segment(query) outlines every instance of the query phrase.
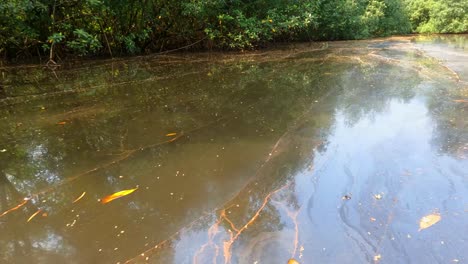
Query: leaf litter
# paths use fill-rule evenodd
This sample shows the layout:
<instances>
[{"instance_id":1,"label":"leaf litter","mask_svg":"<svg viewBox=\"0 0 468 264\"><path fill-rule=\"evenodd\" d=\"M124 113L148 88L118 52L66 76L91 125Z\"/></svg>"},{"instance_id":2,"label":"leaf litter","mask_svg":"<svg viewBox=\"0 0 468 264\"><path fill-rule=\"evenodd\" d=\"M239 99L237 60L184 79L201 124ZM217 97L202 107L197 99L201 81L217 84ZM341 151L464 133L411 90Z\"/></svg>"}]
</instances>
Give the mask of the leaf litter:
<instances>
[{"instance_id":1,"label":"leaf litter","mask_svg":"<svg viewBox=\"0 0 468 264\"><path fill-rule=\"evenodd\" d=\"M427 215L423 217L422 217L419 223L419 229L418 231L428 228L439 222L441 219L441 217L439 213L435 213Z\"/></svg>"},{"instance_id":2,"label":"leaf litter","mask_svg":"<svg viewBox=\"0 0 468 264\"><path fill-rule=\"evenodd\" d=\"M138 189L138 186L137 188L131 189L123 190L107 196L101 199L101 203L104 204L108 203L114 200L128 195L132 193Z\"/></svg>"}]
</instances>

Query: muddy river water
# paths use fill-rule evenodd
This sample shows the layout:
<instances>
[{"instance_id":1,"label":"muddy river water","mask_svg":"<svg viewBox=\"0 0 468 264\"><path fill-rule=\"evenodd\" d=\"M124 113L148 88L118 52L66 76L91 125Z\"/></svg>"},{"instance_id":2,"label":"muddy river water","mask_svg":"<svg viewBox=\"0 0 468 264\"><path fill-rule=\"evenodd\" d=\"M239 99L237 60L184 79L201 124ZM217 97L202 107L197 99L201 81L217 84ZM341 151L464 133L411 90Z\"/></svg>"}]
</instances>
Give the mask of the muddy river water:
<instances>
[{"instance_id":1,"label":"muddy river water","mask_svg":"<svg viewBox=\"0 0 468 264\"><path fill-rule=\"evenodd\" d=\"M397 37L384 39L289 45L272 50L234 54L209 53L165 55L94 61L78 61L53 70L33 65L0 68L0 257L0 263L286 263L291 257L302 264L319 263L468 263L468 35Z\"/></svg>"}]
</instances>

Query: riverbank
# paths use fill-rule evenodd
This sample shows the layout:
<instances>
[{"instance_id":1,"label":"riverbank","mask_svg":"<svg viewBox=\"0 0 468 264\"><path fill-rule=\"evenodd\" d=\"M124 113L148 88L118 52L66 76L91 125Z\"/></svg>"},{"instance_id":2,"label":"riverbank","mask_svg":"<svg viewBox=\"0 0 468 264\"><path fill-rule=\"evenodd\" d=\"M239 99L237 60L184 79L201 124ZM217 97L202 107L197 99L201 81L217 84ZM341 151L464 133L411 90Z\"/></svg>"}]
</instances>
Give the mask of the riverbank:
<instances>
[{"instance_id":1,"label":"riverbank","mask_svg":"<svg viewBox=\"0 0 468 264\"><path fill-rule=\"evenodd\" d=\"M57 0L55 1L37 1L33 3L26 1L7 2L0 4L0 57L9 61L22 61L36 57L50 64L60 61L64 61L71 56L96 56L119 57L125 55L139 55L179 49L208 50L249 50L261 48L277 42L352 40L386 36L413 32L424 33L457 33L468 32L468 2L455 0L379 0L350 2L346 0L320 1L268 1L262 0L246 1L191 1L147 0L111 2L97 0L76 2Z\"/></svg>"}]
</instances>

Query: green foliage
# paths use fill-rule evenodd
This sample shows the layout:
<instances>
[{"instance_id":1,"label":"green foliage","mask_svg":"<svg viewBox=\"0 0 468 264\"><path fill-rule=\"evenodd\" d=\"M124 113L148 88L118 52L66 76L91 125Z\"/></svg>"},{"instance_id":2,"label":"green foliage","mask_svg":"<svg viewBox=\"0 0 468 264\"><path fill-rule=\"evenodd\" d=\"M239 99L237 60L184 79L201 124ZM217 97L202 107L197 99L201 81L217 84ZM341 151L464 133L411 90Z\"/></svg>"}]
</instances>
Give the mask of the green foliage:
<instances>
[{"instance_id":1,"label":"green foliage","mask_svg":"<svg viewBox=\"0 0 468 264\"><path fill-rule=\"evenodd\" d=\"M89 52L94 53L98 51L102 46L100 42L97 38L97 36L94 36L88 33L82 29L78 29L74 30L75 39L67 42L67 46L78 53L79 54L85 55Z\"/></svg>"},{"instance_id":2,"label":"green foliage","mask_svg":"<svg viewBox=\"0 0 468 264\"><path fill-rule=\"evenodd\" d=\"M464 0L406 0L409 17L414 31L420 33L468 33L468 1Z\"/></svg>"},{"instance_id":3,"label":"green foliage","mask_svg":"<svg viewBox=\"0 0 468 264\"><path fill-rule=\"evenodd\" d=\"M250 49L262 46L270 42L283 41L357 39L406 33L411 31L424 32L466 32L468 27L467 16L468 1L464 0L317 0L177 0L85 0L81 1L59 0L9 0L0 3L0 54L10 58L35 55L41 53L86 55L105 54L131 54L165 50L189 46L193 43L197 43L197 48L238 49Z\"/></svg>"}]
</instances>

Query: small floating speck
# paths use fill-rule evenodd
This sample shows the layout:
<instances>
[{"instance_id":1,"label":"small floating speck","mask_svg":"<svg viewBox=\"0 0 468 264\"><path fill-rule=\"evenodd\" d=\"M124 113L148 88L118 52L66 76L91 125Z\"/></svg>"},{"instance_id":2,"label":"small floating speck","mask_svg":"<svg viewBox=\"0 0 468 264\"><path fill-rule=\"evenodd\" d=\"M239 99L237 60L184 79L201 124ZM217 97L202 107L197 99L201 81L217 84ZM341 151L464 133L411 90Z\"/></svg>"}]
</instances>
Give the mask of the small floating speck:
<instances>
[{"instance_id":1,"label":"small floating speck","mask_svg":"<svg viewBox=\"0 0 468 264\"><path fill-rule=\"evenodd\" d=\"M342 200L351 200L351 195L344 195L343 197L342 195Z\"/></svg>"},{"instance_id":2,"label":"small floating speck","mask_svg":"<svg viewBox=\"0 0 468 264\"><path fill-rule=\"evenodd\" d=\"M374 261L376 262L380 260L381 259L381 255L380 254L375 256L374 257Z\"/></svg>"}]
</instances>

